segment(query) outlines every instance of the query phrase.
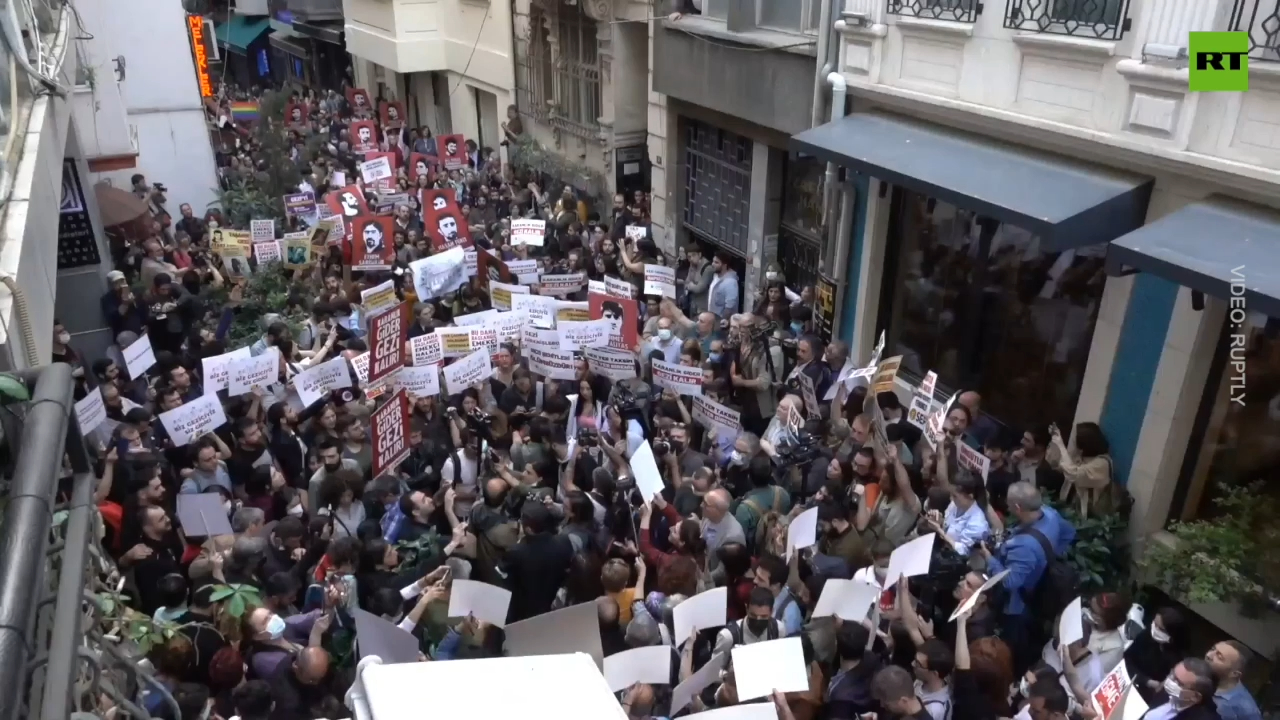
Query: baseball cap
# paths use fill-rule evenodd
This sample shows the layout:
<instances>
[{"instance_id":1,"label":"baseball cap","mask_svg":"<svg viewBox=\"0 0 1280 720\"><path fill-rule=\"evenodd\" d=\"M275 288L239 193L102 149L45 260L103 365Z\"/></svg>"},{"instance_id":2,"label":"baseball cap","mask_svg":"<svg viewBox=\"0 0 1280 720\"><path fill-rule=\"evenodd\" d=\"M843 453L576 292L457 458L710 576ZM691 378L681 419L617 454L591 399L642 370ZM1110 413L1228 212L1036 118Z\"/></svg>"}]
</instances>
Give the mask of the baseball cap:
<instances>
[{"instance_id":1,"label":"baseball cap","mask_svg":"<svg viewBox=\"0 0 1280 720\"><path fill-rule=\"evenodd\" d=\"M118 270L110 271L107 276L108 282L113 283L125 279L125 276L123 272Z\"/></svg>"}]
</instances>

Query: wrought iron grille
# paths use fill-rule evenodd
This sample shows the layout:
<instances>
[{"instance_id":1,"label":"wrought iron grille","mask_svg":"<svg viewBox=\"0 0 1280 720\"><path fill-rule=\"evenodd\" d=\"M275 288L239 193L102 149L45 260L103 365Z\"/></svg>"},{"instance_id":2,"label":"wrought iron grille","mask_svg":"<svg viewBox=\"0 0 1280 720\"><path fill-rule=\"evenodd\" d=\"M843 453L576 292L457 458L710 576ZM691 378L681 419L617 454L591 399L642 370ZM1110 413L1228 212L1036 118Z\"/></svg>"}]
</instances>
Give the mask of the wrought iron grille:
<instances>
[{"instance_id":1,"label":"wrought iron grille","mask_svg":"<svg viewBox=\"0 0 1280 720\"><path fill-rule=\"evenodd\" d=\"M1273 0L1235 0L1232 12L1229 30L1237 32L1248 32L1250 40L1249 58L1271 62L1280 61L1280 5Z\"/></svg>"},{"instance_id":2,"label":"wrought iron grille","mask_svg":"<svg viewBox=\"0 0 1280 720\"><path fill-rule=\"evenodd\" d=\"M746 255L752 169L752 140L697 121L681 118L683 175L682 222L686 228L740 254Z\"/></svg>"},{"instance_id":3,"label":"wrought iron grille","mask_svg":"<svg viewBox=\"0 0 1280 720\"><path fill-rule=\"evenodd\" d=\"M807 236L795 232L783 226L779 235L777 259L781 267L788 287L798 292L803 287L809 285L816 286L822 252L821 243Z\"/></svg>"},{"instance_id":4,"label":"wrought iron grille","mask_svg":"<svg viewBox=\"0 0 1280 720\"><path fill-rule=\"evenodd\" d=\"M601 65L598 51L596 23L585 15L580 4L575 7L562 7L556 19L556 34L558 42L558 52L554 60L556 87L556 109L551 123L572 134L587 138L598 138L600 130L599 121L602 111L601 88Z\"/></svg>"},{"instance_id":5,"label":"wrought iron grille","mask_svg":"<svg viewBox=\"0 0 1280 720\"><path fill-rule=\"evenodd\" d=\"M1011 29L1107 40L1119 40L1130 27L1128 15L1129 0L1008 0L1007 9L1004 21L1004 27Z\"/></svg>"},{"instance_id":6,"label":"wrought iron grille","mask_svg":"<svg viewBox=\"0 0 1280 720\"><path fill-rule=\"evenodd\" d=\"M973 23L982 11L984 5L976 0L888 0L886 11L890 14L968 23Z\"/></svg>"},{"instance_id":7,"label":"wrought iron grille","mask_svg":"<svg viewBox=\"0 0 1280 720\"><path fill-rule=\"evenodd\" d=\"M524 115L544 121L548 114L548 101L554 98L554 70L551 59L550 45L543 10L532 4L528 18L530 37L526 40L517 39L515 57L516 102L518 110Z\"/></svg>"}]
</instances>

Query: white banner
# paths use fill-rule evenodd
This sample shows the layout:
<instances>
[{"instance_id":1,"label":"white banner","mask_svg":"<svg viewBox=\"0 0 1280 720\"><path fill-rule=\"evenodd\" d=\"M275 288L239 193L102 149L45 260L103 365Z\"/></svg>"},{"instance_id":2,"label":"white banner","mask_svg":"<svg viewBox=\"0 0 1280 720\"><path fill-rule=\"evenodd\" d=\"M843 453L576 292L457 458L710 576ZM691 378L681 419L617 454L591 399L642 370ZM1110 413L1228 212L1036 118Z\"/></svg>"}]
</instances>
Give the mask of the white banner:
<instances>
[{"instance_id":1,"label":"white banner","mask_svg":"<svg viewBox=\"0 0 1280 720\"><path fill-rule=\"evenodd\" d=\"M488 378L492 373L492 367L489 353L484 350L480 350L444 368L446 387L450 394L458 394L467 388Z\"/></svg>"},{"instance_id":2,"label":"white banner","mask_svg":"<svg viewBox=\"0 0 1280 720\"><path fill-rule=\"evenodd\" d=\"M263 389L276 382L279 372L279 350L270 346L267 351L259 356L235 360L228 364L227 369L229 374L228 385L228 396L233 397L249 393L255 388Z\"/></svg>"},{"instance_id":3,"label":"white banner","mask_svg":"<svg viewBox=\"0 0 1280 720\"><path fill-rule=\"evenodd\" d=\"M122 351L126 364L126 368L130 379L136 379L143 376L144 373L154 365L156 361L149 336L144 334L133 343Z\"/></svg>"},{"instance_id":4,"label":"white banner","mask_svg":"<svg viewBox=\"0 0 1280 720\"><path fill-rule=\"evenodd\" d=\"M351 387L351 378L346 359L340 356L310 368L294 376L292 382L304 407L308 407L318 401L327 393L333 390ZM367 355L366 357L366 378L367 376Z\"/></svg>"},{"instance_id":5,"label":"white banner","mask_svg":"<svg viewBox=\"0 0 1280 720\"><path fill-rule=\"evenodd\" d=\"M214 394L206 394L201 397L159 415L161 421L175 447L184 446L225 424L226 420L220 399Z\"/></svg>"},{"instance_id":6,"label":"white banner","mask_svg":"<svg viewBox=\"0 0 1280 720\"><path fill-rule=\"evenodd\" d=\"M228 366L232 361L251 357L251 347L243 347L236 350L215 356L202 359L203 390L205 394L211 394L227 388L229 379Z\"/></svg>"},{"instance_id":7,"label":"white banner","mask_svg":"<svg viewBox=\"0 0 1280 720\"><path fill-rule=\"evenodd\" d=\"M513 310L513 298L518 295L530 294L530 289L528 286L507 284L492 280L490 282L490 289L491 301L494 308L505 311Z\"/></svg>"},{"instance_id":8,"label":"white banner","mask_svg":"<svg viewBox=\"0 0 1280 720\"><path fill-rule=\"evenodd\" d=\"M363 307L365 318L370 318L399 305L400 301L396 294L394 280L388 280L376 286L361 291L361 303Z\"/></svg>"},{"instance_id":9,"label":"white banner","mask_svg":"<svg viewBox=\"0 0 1280 720\"><path fill-rule=\"evenodd\" d=\"M910 424L922 430L926 430L929 415L933 412L934 405L930 397L917 392L912 398L908 411L907 420Z\"/></svg>"},{"instance_id":10,"label":"white banner","mask_svg":"<svg viewBox=\"0 0 1280 720\"><path fill-rule=\"evenodd\" d=\"M539 280L539 293L543 295L550 295L561 296L580 291L584 287L586 280L585 273L561 273L559 274L542 274Z\"/></svg>"},{"instance_id":11,"label":"white banner","mask_svg":"<svg viewBox=\"0 0 1280 720\"><path fill-rule=\"evenodd\" d=\"M413 398L435 396L440 394L439 371L438 364L419 366L405 366L394 377L394 381L397 386L405 390Z\"/></svg>"},{"instance_id":12,"label":"white banner","mask_svg":"<svg viewBox=\"0 0 1280 720\"><path fill-rule=\"evenodd\" d=\"M454 321L457 326L463 327L486 326L500 314L498 310L489 310L461 315L455 315Z\"/></svg>"},{"instance_id":13,"label":"white banner","mask_svg":"<svg viewBox=\"0 0 1280 720\"><path fill-rule=\"evenodd\" d=\"M276 262L281 262L282 255L280 242L274 241L267 241L265 242L255 242L253 246L254 255L256 262L260 265Z\"/></svg>"},{"instance_id":14,"label":"white banner","mask_svg":"<svg viewBox=\"0 0 1280 720\"><path fill-rule=\"evenodd\" d=\"M530 325L522 327L521 342L523 353L528 359L530 350L539 350L545 352L559 352L559 333L555 330L538 328Z\"/></svg>"},{"instance_id":15,"label":"white banner","mask_svg":"<svg viewBox=\"0 0 1280 720\"><path fill-rule=\"evenodd\" d=\"M611 329L610 321L606 319L584 321L560 321L557 328L560 334L559 349L565 351L577 351L587 348L596 348L608 346L610 341Z\"/></svg>"},{"instance_id":16,"label":"white banner","mask_svg":"<svg viewBox=\"0 0 1280 720\"><path fill-rule=\"evenodd\" d=\"M384 156L379 157L366 161L360 163L359 168L361 176L365 183L372 184L380 180L391 178L394 174L388 157Z\"/></svg>"},{"instance_id":17,"label":"white banner","mask_svg":"<svg viewBox=\"0 0 1280 720\"><path fill-rule=\"evenodd\" d=\"M467 281L465 270L465 251L459 246L446 251L418 260L410 264L417 296L419 300L424 302L455 290Z\"/></svg>"},{"instance_id":18,"label":"white banner","mask_svg":"<svg viewBox=\"0 0 1280 720\"><path fill-rule=\"evenodd\" d=\"M625 237L629 240L637 240L644 239L648 233L645 227L633 225L630 225L625 227Z\"/></svg>"},{"instance_id":19,"label":"white banner","mask_svg":"<svg viewBox=\"0 0 1280 720\"><path fill-rule=\"evenodd\" d=\"M370 352L367 351L356 357L351 359L351 367L355 372L360 383L364 384L368 382L368 375L370 359Z\"/></svg>"},{"instance_id":20,"label":"white banner","mask_svg":"<svg viewBox=\"0 0 1280 720\"><path fill-rule=\"evenodd\" d=\"M526 311L530 321L534 326L541 328L555 328L555 322L557 303L555 297L527 294L529 295L513 295L511 299L513 311Z\"/></svg>"},{"instance_id":21,"label":"white banner","mask_svg":"<svg viewBox=\"0 0 1280 720\"><path fill-rule=\"evenodd\" d=\"M716 431L722 435L736 436L741 430L740 417L739 412L703 396L693 398L692 409L692 418L706 429Z\"/></svg>"},{"instance_id":22,"label":"white banner","mask_svg":"<svg viewBox=\"0 0 1280 720\"><path fill-rule=\"evenodd\" d=\"M702 396L703 371L697 367L687 367L655 359L651 361L653 382L657 386L665 389L669 389L681 395Z\"/></svg>"},{"instance_id":23,"label":"white banner","mask_svg":"<svg viewBox=\"0 0 1280 720\"><path fill-rule=\"evenodd\" d=\"M413 337L408 342L413 366L422 366L439 364L443 360L442 343L439 335L434 333Z\"/></svg>"},{"instance_id":24,"label":"white banner","mask_svg":"<svg viewBox=\"0 0 1280 720\"><path fill-rule=\"evenodd\" d=\"M446 328L439 328L434 332L439 337L443 358L453 358L463 357L472 353L475 349L473 345L471 328L444 327Z\"/></svg>"},{"instance_id":25,"label":"white banner","mask_svg":"<svg viewBox=\"0 0 1280 720\"><path fill-rule=\"evenodd\" d=\"M518 277L518 283L522 285L535 284L538 279L539 272L537 260L511 260L506 262L507 269L514 276ZM525 282L526 278L529 282Z\"/></svg>"},{"instance_id":26,"label":"white banner","mask_svg":"<svg viewBox=\"0 0 1280 720\"><path fill-rule=\"evenodd\" d=\"M537 246L543 246L546 226L545 220L535 219L516 219L511 221L510 234L511 246L522 244Z\"/></svg>"},{"instance_id":27,"label":"white banner","mask_svg":"<svg viewBox=\"0 0 1280 720\"><path fill-rule=\"evenodd\" d=\"M75 412L82 435L87 436L107 419L105 406L100 390L94 389L89 391L83 399L75 403Z\"/></svg>"},{"instance_id":28,"label":"white banner","mask_svg":"<svg viewBox=\"0 0 1280 720\"><path fill-rule=\"evenodd\" d=\"M606 276L604 281L607 294L617 297L624 298L634 298L634 286L624 280L610 276Z\"/></svg>"},{"instance_id":29,"label":"white banner","mask_svg":"<svg viewBox=\"0 0 1280 720\"><path fill-rule=\"evenodd\" d=\"M631 379L637 377L636 361L634 353L607 347L600 348L589 348L584 351L584 355L593 371L615 381Z\"/></svg>"},{"instance_id":30,"label":"white banner","mask_svg":"<svg viewBox=\"0 0 1280 720\"><path fill-rule=\"evenodd\" d=\"M275 223L274 219L252 219L250 223L251 238L253 243L260 243L273 241L275 238Z\"/></svg>"},{"instance_id":31,"label":"white banner","mask_svg":"<svg viewBox=\"0 0 1280 720\"><path fill-rule=\"evenodd\" d=\"M501 312L497 318L490 323L489 327L497 332L500 341L512 338L519 339L522 335L523 328L529 324L528 312L523 311Z\"/></svg>"},{"instance_id":32,"label":"white banner","mask_svg":"<svg viewBox=\"0 0 1280 720\"><path fill-rule=\"evenodd\" d=\"M648 295L659 296L675 299L675 268L653 264L644 264L644 293Z\"/></svg>"},{"instance_id":33,"label":"white banner","mask_svg":"<svg viewBox=\"0 0 1280 720\"><path fill-rule=\"evenodd\" d=\"M532 347L527 350L526 355L529 361L529 371L553 380L574 380L576 376L576 371L573 353L556 350L544 350Z\"/></svg>"}]
</instances>

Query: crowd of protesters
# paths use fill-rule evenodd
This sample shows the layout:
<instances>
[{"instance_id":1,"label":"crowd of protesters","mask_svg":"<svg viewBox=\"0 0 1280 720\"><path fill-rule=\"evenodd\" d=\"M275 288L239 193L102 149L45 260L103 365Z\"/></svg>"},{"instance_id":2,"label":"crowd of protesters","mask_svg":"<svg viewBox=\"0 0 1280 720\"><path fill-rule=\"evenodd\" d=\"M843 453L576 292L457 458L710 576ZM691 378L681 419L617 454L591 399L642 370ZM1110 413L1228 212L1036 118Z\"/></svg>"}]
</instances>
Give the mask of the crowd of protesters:
<instances>
[{"instance_id":1,"label":"crowd of protesters","mask_svg":"<svg viewBox=\"0 0 1280 720\"><path fill-rule=\"evenodd\" d=\"M216 390L226 422L200 438L176 444L159 417L206 396L203 360L229 353L228 329L241 311L244 277L220 257L211 235L228 224L219 211L198 212L138 174L133 186L154 217L149 237L119 245L101 308L117 342L105 358L82 358L60 324L54 330L54 359L77 364L78 398L100 392L108 420L86 434L100 473L95 495L131 614L165 630L138 661L155 682L138 684L136 702L154 717L298 720L352 717L344 703L361 651L353 612L385 619L416 639L423 663L499 657L506 652L502 625L448 614L453 583L474 580L510 590L509 624L577 605L594 604L604 657L662 643L673 647L672 684L637 684L618 693L621 709L632 718L683 716L739 703L732 663L681 707L672 707L672 688L737 646L800 637L810 687L767 697L782 718L963 720L1101 718L1094 691L1122 660L1151 720L1247 720L1261 715L1241 680L1250 652L1232 640L1192 656L1185 618L1173 607L1144 615L1123 593L1102 592L1083 599L1083 638L1058 643L1059 615L1069 610L1061 573L1076 531L1048 500L1114 513L1107 442L1091 422L1077 426L1070 445L1054 427L1030 428L1013 439L982 413L978 393L959 393L936 438L909 417L896 391L872 392L846 342L820 338L810 287L787 289L778 266L767 267L761 294L746 298L731 256L695 242L668 256L653 242L644 192L593 209L573 187L558 188L501 160L502 150L465 143L463 167L440 170L441 149L429 128L380 128L378 151L394 155L395 179L381 191L364 184L350 127L384 100L308 90L291 98L303 111L284 119L260 118L288 138L301 192L323 204L341 175L370 201L381 192L405 198L392 207L394 258L390 271L353 272L340 237L304 269L254 268L284 275L299 324L267 315L250 354L278 353L279 373L272 384L235 396ZM303 407L290 394L295 375L337 357L350 362L370 351L363 292L389 281L412 312L408 340L494 308L480 276L435 297L417 297L412 267L441 251L436 229L424 223L422 190L451 189L475 250L509 261L536 260L540 274L581 274L585 286L562 297L567 302L587 300L586 281L622 281L637 300L633 370L611 377L577 352L574 380L533 373L520 335L502 338L490 377L466 389L410 399L407 459L376 474L371 418L394 394L372 392L352 366L350 385ZM738 413L737 429L700 420L692 397L656 384L655 361L702 369L702 396ZM675 638L673 615L678 604L719 586L727 589L726 625ZM823 593L848 580L878 587L879 599L862 619L816 612ZM251 180L266 162L253 133L235 131L239 140L218 158L224 185ZM216 495L231 532L207 538L176 511L179 495ZM929 534L936 537L929 573L886 581L893 551ZM645 294L645 264L676 267L675 297ZM511 221L528 217L547 221L544 245L511 244ZM645 498L631 461L652 454L664 489ZM138 378L127 371L126 350L146 336L156 361ZM789 524L816 509L815 545L790 548ZM988 458L985 478L958 457L967 449ZM514 110L502 129L511 142L524 132ZM306 230L306 220L290 216L276 234ZM253 93L223 88L226 101L252 99ZM415 156L432 157L427 173L413 172Z\"/></svg>"}]
</instances>

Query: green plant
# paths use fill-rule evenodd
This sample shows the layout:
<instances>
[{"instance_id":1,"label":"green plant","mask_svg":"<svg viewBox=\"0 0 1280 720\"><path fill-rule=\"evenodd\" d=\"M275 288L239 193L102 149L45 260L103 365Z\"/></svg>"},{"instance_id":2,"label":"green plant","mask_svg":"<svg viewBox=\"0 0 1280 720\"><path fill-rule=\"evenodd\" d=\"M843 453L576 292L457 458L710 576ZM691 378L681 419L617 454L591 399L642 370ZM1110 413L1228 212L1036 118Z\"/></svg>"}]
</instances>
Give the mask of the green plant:
<instances>
[{"instance_id":1,"label":"green plant","mask_svg":"<svg viewBox=\"0 0 1280 720\"><path fill-rule=\"evenodd\" d=\"M1257 608L1269 588L1280 586L1280 560L1272 551L1280 537L1273 519L1280 508L1273 498L1260 494L1261 482L1239 487L1220 483L1218 496L1213 500L1213 511L1204 519L1171 523L1172 542L1150 540L1140 562L1148 581L1184 603L1242 602L1246 607Z\"/></svg>"},{"instance_id":2,"label":"green plant","mask_svg":"<svg viewBox=\"0 0 1280 720\"><path fill-rule=\"evenodd\" d=\"M1127 590L1131 582L1130 553L1126 535L1129 520L1121 513L1096 514L1082 519L1074 502L1056 508L1076 529L1076 538L1065 559L1077 572L1081 581L1081 591L1086 594L1104 590Z\"/></svg>"},{"instance_id":3,"label":"green plant","mask_svg":"<svg viewBox=\"0 0 1280 720\"><path fill-rule=\"evenodd\" d=\"M559 153L545 147L527 133L517 137L509 143L508 148L510 162L513 167L542 173L561 183L567 183L586 195L597 208L607 207L609 201L607 180L602 174L584 165L572 161Z\"/></svg>"},{"instance_id":4,"label":"green plant","mask_svg":"<svg viewBox=\"0 0 1280 720\"><path fill-rule=\"evenodd\" d=\"M242 172L229 189L216 189L217 199L212 205L220 206L227 221L234 228L249 228L249 220L272 218L282 223L286 219L283 196L295 190L302 178L299 167L306 167L318 153L322 143L308 142L303 149L302 156L297 162L291 157L290 137L284 132L284 116L289 97L287 92L267 91L259 100L259 120L254 124L250 144L255 147L256 166L250 172Z\"/></svg>"},{"instance_id":5,"label":"green plant","mask_svg":"<svg viewBox=\"0 0 1280 720\"><path fill-rule=\"evenodd\" d=\"M222 608L230 617L241 618L248 608L262 606L263 602L259 589L253 586L245 584L231 584L227 585L215 585L210 597L213 602L223 602Z\"/></svg>"},{"instance_id":6,"label":"green plant","mask_svg":"<svg viewBox=\"0 0 1280 720\"><path fill-rule=\"evenodd\" d=\"M289 311L288 300L292 287L290 279L280 264L270 264L247 277L243 287L239 310L234 316L225 341L225 347L238 348L253 344L265 331L261 321L265 314L278 314L287 323L295 336L299 333L306 318L305 313L299 310ZM210 293L210 300L219 306L228 301L229 289L225 287Z\"/></svg>"}]
</instances>

